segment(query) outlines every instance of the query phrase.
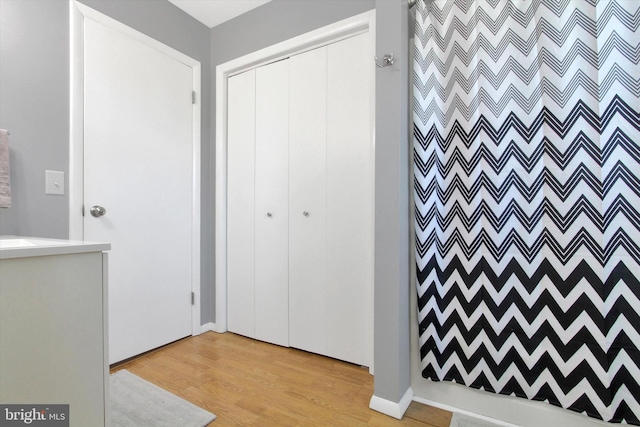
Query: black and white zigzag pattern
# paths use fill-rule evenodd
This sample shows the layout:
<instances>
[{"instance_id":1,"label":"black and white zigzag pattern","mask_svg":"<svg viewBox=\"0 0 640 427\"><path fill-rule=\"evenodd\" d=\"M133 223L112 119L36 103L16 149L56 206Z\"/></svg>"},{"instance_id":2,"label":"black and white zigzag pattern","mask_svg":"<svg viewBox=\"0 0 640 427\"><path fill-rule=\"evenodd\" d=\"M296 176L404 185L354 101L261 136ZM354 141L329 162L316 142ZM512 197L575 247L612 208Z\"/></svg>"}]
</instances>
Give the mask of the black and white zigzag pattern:
<instances>
[{"instance_id":1,"label":"black and white zigzag pattern","mask_svg":"<svg viewBox=\"0 0 640 427\"><path fill-rule=\"evenodd\" d=\"M453 381L492 392L545 401L607 421L640 424L640 78L640 2L621 0L420 0L416 16L413 82L415 211L418 303L423 376L428 379Z\"/></svg>"}]
</instances>

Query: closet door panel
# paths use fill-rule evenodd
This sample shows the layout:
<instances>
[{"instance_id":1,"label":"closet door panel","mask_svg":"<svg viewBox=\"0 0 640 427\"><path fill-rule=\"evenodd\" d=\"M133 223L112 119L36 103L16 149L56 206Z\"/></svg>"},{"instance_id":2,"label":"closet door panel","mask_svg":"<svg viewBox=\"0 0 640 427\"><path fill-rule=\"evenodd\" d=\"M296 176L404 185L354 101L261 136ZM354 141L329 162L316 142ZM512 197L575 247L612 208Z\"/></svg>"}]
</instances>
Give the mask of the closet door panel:
<instances>
[{"instance_id":1,"label":"closet door panel","mask_svg":"<svg viewBox=\"0 0 640 427\"><path fill-rule=\"evenodd\" d=\"M228 129L227 216L228 237L227 248L227 281L228 329L233 332L250 337L255 337L254 318L254 250L255 234L254 219L255 173L255 70L228 78Z\"/></svg>"},{"instance_id":2,"label":"closet door panel","mask_svg":"<svg viewBox=\"0 0 640 427\"><path fill-rule=\"evenodd\" d=\"M289 328L290 346L320 354L326 354L326 127L326 46L290 58L290 136L289 147L290 159L289 166L290 204L289 218L290 224L289 247Z\"/></svg>"},{"instance_id":3,"label":"closet door panel","mask_svg":"<svg viewBox=\"0 0 640 427\"><path fill-rule=\"evenodd\" d=\"M372 332L373 240L373 155L370 102L371 55L368 36L364 34L328 45L327 146L327 324L328 337L327 349L330 356L367 366L371 364Z\"/></svg>"},{"instance_id":4,"label":"closet door panel","mask_svg":"<svg viewBox=\"0 0 640 427\"><path fill-rule=\"evenodd\" d=\"M261 67L256 70L256 134L255 201L255 338L288 347L288 174L289 94L288 90L289 82L288 61L284 60Z\"/></svg>"}]
</instances>

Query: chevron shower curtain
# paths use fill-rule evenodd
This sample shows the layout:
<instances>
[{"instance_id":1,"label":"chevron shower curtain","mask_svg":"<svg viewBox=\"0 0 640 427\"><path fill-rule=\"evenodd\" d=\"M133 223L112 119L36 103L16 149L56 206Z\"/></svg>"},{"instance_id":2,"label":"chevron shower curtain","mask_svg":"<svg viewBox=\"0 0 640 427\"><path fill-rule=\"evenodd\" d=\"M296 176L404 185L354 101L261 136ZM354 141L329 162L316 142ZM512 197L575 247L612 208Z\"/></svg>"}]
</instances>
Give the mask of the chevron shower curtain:
<instances>
[{"instance_id":1,"label":"chevron shower curtain","mask_svg":"<svg viewBox=\"0 0 640 427\"><path fill-rule=\"evenodd\" d=\"M416 16L413 81L415 219L420 347L423 377L436 381L452 381L491 392L541 400L604 420L640 425L640 115L640 32L640 0L419 0Z\"/></svg>"}]
</instances>

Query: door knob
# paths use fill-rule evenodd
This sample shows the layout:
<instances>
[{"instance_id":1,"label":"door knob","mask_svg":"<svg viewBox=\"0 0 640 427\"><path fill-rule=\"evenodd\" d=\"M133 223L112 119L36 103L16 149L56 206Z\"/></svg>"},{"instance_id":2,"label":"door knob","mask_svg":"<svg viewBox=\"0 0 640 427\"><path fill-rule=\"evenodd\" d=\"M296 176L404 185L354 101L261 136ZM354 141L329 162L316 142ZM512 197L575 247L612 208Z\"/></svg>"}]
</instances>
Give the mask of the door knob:
<instances>
[{"instance_id":1,"label":"door knob","mask_svg":"<svg viewBox=\"0 0 640 427\"><path fill-rule=\"evenodd\" d=\"M269 212L265 215L270 218L273 216L271 212Z\"/></svg>"},{"instance_id":2,"label":"door knob","mask_svg":"<svg viewBox=\"0 0 640 427\"><path fill-rule=\"evenodd\" d=\"M92 207L91 206L90 211L91 215L95 217L100 217L105 215L106 214L106 210L105 208L101 206L96 205Z\"/></svg>"},{"instance_id":3,"label":"door knob","mask_svg":"<svg viewBox=\"0 0 640 427\"><path fill-rule=\"evenodd\" d=\"M307 217L309 216L309 212L305 211L304 210L303 214L306 218Z\"/></svg>"}]
</instances>

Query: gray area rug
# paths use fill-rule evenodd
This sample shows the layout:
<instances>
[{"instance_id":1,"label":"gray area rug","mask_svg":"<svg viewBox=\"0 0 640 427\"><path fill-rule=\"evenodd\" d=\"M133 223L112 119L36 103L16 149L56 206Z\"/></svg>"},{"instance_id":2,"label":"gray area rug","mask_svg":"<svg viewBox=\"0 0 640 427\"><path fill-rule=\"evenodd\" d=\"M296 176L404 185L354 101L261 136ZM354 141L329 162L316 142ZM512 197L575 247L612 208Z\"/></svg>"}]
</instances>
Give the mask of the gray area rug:
<instances>
[{"instance_id":1,"label":"gray area rug","mask_svg":"<svg viewBox=\"0 0 640 427\"><path fill-rule=\"evenodd\" d=\"M110 376L111 422L111 427L203 427L215 419L215 415L198 407L171 393L125 370L120 370Z\"/></svg>"},{"instance_id":2,"label":"gray area rug","mask_svg":"<svg viewBox=\"0 0 640 427\"><path fill-rule=\"evenodd\" d=\"M482 419L469 416L459 413L454 413L451 420L450 427L504 427L505 424L498 424Z\"/></svg>"}]
</instances>

